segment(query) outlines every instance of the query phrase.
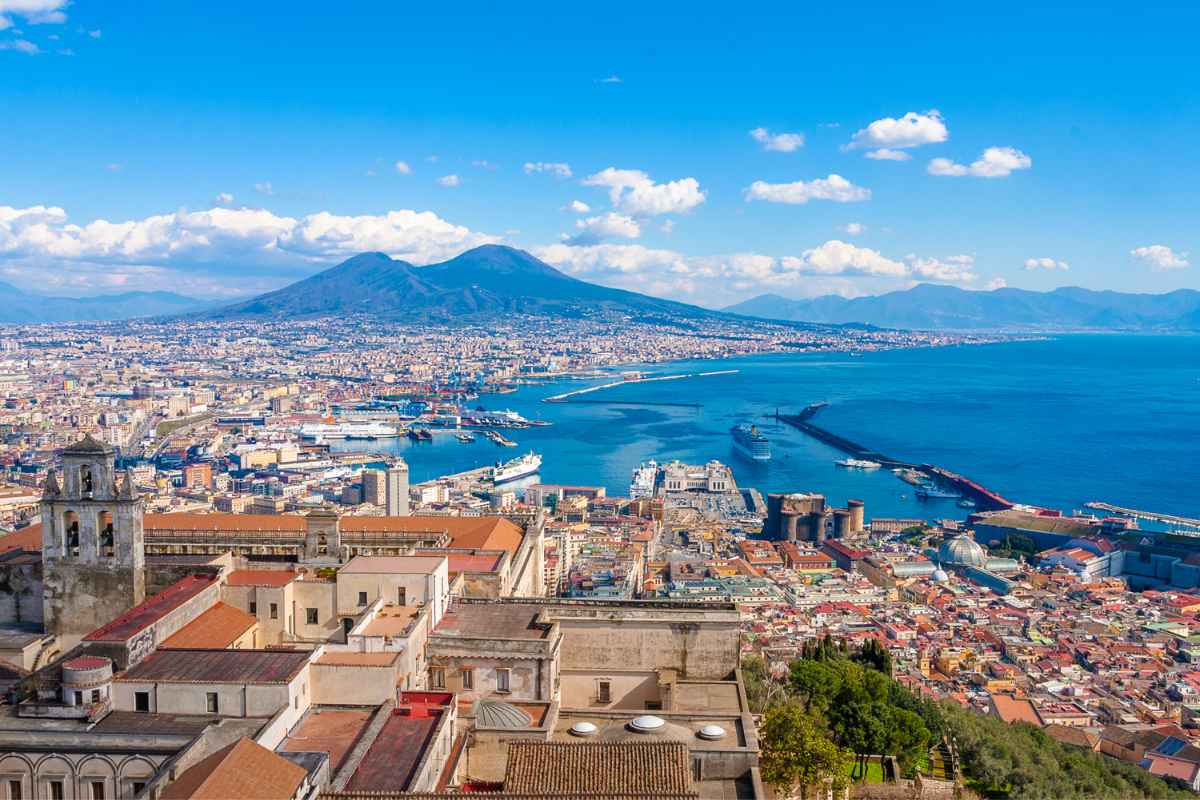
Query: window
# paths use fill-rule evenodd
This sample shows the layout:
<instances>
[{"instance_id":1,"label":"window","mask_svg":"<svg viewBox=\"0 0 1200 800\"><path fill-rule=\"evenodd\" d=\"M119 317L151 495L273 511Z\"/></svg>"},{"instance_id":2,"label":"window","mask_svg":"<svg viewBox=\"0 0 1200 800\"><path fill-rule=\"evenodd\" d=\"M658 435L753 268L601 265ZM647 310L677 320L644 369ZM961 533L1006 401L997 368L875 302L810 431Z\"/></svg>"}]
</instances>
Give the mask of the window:
<instances>
[{"instance_id":1,"label":"window","mask_svg":"<svg viewBox=\"0 0 1200 800\"><path fill-rule=\"evenodd\" d=\"M608 681L599 681L598 700L601 703L611 703L611 683Z\"/></svg>"},{"instance_id":2,"label":"window","mask_svg":"<svg viewBox=\"0 0 1200 800\"><path fill-rule=\"evenodd\" d=\"M90 784L90 796L91 800L105 800L105 784L101 781L92 781Z\"/></svg>"},{"instance_id":3,"label":"window","mask_svg":"<svg viewBox=\"0 0 1200 800\"><path fill-rule=\"evenodd\" d=\"M146 785L144 782L138 782L136 781L131 783L131 793L135 796L141 793L144 789Z\"/></svg>"},{"instance_id":4,"label":"window","mask_svg":"<svg viewBox=\"0 0 1200 800\"><path fill-rule=\"evenodd\" d=\"M510 675L510 671L505 668L496 668L497 692L510 692L510 683L509 679Z\"/></svg>"},{"instance_id":5,"label":"window","mask_svg":"<svg viewBox=\"0 0 1200 800\"><path fill-rule=\"evenodd\" d=\"M76 691L74 694L74 705L79 706L83 705L83 693L80 691Z\"/></svg>"},{"instance_id":6,"label":"window","mask_svg":"<svg viewBox=\"0 0 1200 800\"><path fill-rule=\"evenodd\" d=\"M135 692L135 711L139 713L149 713L150 709L149 692Z\"/></svg>"},{"instance_id":7,"label":"window","mask_svg":"<svg viewBox=\"0 0 1200 800\"><path fill-rule=\"evenodd\" d=\"M278 608L277 603L270 603L269 608L269 615L271 619L278 619Z\"/></svg>"},{"instance_id":8,"label":"window","mask_svg":"<svg viewBox=\"0 0 1200 800\"><path fill-rule=\"evenodd\" d=\"M99 703L101 699L101 694L99 689L91 690L91 704Z\"/></svg>"},{"instance_id":9,"label":"window","mask_svg":"<svg viewBox=\"0 0 1200 800\"><path fill-rule=\"evenodd\" d=\"M310 625L318 625L318 609L312 608L306 608L306 623Z\"/></svg>"},{"instance_id":10,"label":"window","mask_svg":"<svg viewBox=\"0 0 1200 800\"><path fill-rule=\"evenodd\" d=\"M364 591L360 591L358 594L358 606L366 606L368 601L367 602L368 593Z\"/></svg>"},{"instance_id":11,"label":"window","mask_svg":"<svg viewBox=\"0 0 1200 800\"><path fill-rule=\"evenodd\" d=\"M19 779L8 781L8 794L9 800L22 800L22 781Z\"/></svg>"},{"instance_id":12,"label":"window","mask_svg":"<svg viewBox=\"0 0 1200 800\"><path fill-rule=\"evenodd\" d=\"M404 587L400 587L398 590L398 606L406 606L406 591Z\"/></svg>"},{"instance_id":13,"label":"window","mask_svg":"<svg viewBox=\"0 0 1200 800\"><path fill-rule=\"evenodd\" d=\"M50 794L50 800L64 800L64 783L60 780L53 780L49 782Z\"/></svg>"},{"instance_id":14,"label":"window","mask_svg":"<svg viewBox=\"0 0 1200 800\"><path fill-rule=\"evenodd\" d=\"M662 711L662 703L653 701L645 701L645 710L650 711Z\"/></svg>"},{"instance_id":15,"label":"window","mask_svg":"<svg viewBox=\"0 0 1200 800\"><path fill-rule=\"evenodd\" d=\"M445 688L445 667L431 667L431 678L433 687L440 689Z\"/></svg>"},{"instance_id":16,"label":"window","mask_svg":"<svg viewBox=\"0 0 1200 800\"><path fill-rule=\"evenodd\" d=\"M461 674L462 690L473 690L473 668L463 668L460 670Z\"/></svg>"},{"instance_id":17,"label":"window","mask_svg":"<svg viewBox=\"0 0 1200 800\"><path fill-rule=\"evenodd\" d=\"M249 604L248 612L252 615L257 615L257 603L252 600Z\"/></svg>"},{"instance_id":18,"label":"window","mask_svg":"<svg viewBox=\"0 0 1200 800\"><path fill-rule=\"evenodd\" d=\"M214 714L219 713L219 698L217 693L213 692L208 692L206 695L206 709L207 713Z\"/></svg>"}]
</instances>

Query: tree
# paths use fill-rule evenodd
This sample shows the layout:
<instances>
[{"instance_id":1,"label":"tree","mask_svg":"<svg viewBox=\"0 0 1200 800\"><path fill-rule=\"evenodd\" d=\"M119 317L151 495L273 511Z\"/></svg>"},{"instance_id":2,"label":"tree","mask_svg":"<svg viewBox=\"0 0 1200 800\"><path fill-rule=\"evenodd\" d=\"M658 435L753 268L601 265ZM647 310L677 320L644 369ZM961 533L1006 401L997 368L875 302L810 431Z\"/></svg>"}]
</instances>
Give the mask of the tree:
<instances>
[{"instance_id":1,"label":"tree","mask_svg":"<svg viewBox=\"0 0 1200 800\"><path fill-rule=\"evenodd\" d=\"M777 704L789 702L788 683L777 680L771 673L765 659L759 656L745 656L742 663L743 680L752 713L761 714Z\"/></svg>"},{"instance_id":2,"label":"tree","mask_svg":"<svg viewBox=\"0 0 1200 800\"><path fill-rule=\"evenodd\" d=\"M759 735L761 772L763 779L787 798L791 798L793 790L798 786L801 800L809 787L826 785L832 782L835 793L844 787L846 781L844 773L849 757L845 750L837 746L824 735L815 721L796 706L781 706L766 713Z\"/></svg>"},{"instance_id":3,"label":"tree","mask_svg":"<svg viewBox=\"0 0 1200 800\"><path fill-rule=\"evenodd\" d=\"M827 663L809 660L793 661L790 666L790 683L794 692L805 695L806 707L823 706L837 694L841 686L841 676L837 669Z\"/></svg>"},{"instance_id":4,"label":"tree","mask_svg":"<svg viewBox=\"0 0 1200 800\"><path fill-rule=\"evenodd\" d=\"M927 746L930 740L930 733L920 716L913 712L893 706L890 710L890 718L886 738L885 750L889 754L897 756L905 768L915 761L919 755Z\"/></svg>"}]
</instances>

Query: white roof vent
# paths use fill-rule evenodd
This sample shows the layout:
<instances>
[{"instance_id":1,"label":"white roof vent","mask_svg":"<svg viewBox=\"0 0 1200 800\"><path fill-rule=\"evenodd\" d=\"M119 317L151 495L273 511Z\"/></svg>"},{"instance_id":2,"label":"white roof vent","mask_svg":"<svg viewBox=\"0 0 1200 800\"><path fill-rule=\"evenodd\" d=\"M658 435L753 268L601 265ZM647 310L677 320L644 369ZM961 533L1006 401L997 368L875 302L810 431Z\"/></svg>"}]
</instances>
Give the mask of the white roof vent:
<instances>
[{"instance_id":1,"label":"white roof vent","mask_svg":"<svg viewBox=\"0 0 1200 800\"><path fill-rule=\"evenodd\" d=\"M710 740L715 740L723 738L726 735L726 731L722 728L716 725L709 725L702 728L697 734L700 738Z\"/></svg>"},{"instance_id":2,"label":"white roof vent","mask_svg":"<svg viewBox=\"0 0 1200 800\"><path fill-rule=\"evenodd\" d=\"M597 726L589 722L582 721L573 725L569 730L569 734L580 737L587 737L595 735L597 731Z\"/></svg>"},{"instance_id":3,"label":"white roof vent","mask_svg":"<svg viewBox=\"0 0 1200 800\"><path fill-rule=\"evenodd\" d=\"M634 719L630 724L635 731L642 732L648 732L660 730L665 727L665 721L657 716L649 715L645 715Z\"/></svg>"}]
</instances>

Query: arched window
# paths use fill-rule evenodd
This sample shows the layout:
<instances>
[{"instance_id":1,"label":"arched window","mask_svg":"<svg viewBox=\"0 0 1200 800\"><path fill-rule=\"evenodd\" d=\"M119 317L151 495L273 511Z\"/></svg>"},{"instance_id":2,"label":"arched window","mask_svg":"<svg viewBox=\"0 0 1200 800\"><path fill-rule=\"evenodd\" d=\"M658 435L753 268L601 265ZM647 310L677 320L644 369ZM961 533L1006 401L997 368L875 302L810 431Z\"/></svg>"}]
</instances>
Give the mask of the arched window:
<instances>
[{"instance_id":1,"label":"arched window","mask_svg":"<svg viewBox=\"0 0 1200 800\"><path fill-rule=\"evenodd\" d=\"M87 465L80 467L80 490L85 496L93 492L93 477L91 467Z\"/></svg>"},{"instance_id":2,"label":"arched window","mask_svg":"<svg viewBox=\"0 0 1200 800\"><path fill-rule=\"evenodd\" d=\"M74 511L66 511L63 515L62 534L63 532L62 546L66 555L79 556L79 535L80 529L78 517Z\"/></svg>"},{"instance_id":3,"label":"arched window","mask_svg":"<svg viewBox=\"0 0 1200 800\"><path fill-rule=\"evenodd\" d=\"M115 539L112 513L102 510L98 512L96 528L98 539L99 555L103 557L111 557L115 555Z\"/></svg>"}]
</instances>

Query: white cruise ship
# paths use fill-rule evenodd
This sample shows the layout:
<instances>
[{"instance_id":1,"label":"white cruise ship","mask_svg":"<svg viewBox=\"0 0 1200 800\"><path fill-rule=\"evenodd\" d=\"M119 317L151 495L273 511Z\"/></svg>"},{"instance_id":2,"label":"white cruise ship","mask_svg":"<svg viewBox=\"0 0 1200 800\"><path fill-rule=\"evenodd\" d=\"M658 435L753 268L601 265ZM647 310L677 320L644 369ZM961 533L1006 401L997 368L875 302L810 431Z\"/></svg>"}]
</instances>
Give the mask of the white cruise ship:
<instances>
[{"instance_id":1,"label":"white cruise ship","mask_svg":"<svg viewBox=\"0 0 1200 800\"><path fill-rule=\"evenodd\" d=\"M658 464L652 460L647 464L643 463L641 467L634 469L630 486L629 495L631 500L653 497L658 473Z\"/></svg>"},{"instance_id":2,"label":"white cruise ship","mask_svg":"<svg viewBox=\"0 0 1200 800\"><path fill-rule=\"evenodd\" d=\"M512 460L505 464L498 463L493 467L491 476L494 485L518 479L539 472L542 456L531 453Z\"/></svg>"},{"instance_id":3,"label":"white cruise ship","mask_svg":"<svg viewBox=\"0 0 1200 800\"><path fill-rule=\"evenodd\" d=\"M771 459L770 446L769 440L758 434L755 427L749 427L745 425L737 425L729 430L736 450L754 460L766 461Z\"/></svg>"},{"instance_id":4,"label":"white cruise ship","mask_svg":"<svg viewBox=\"0 0 1200 800\"><path fill-rule=\"evenodd\" d=\"M366 439L393 438L397 436L397 428L378 422L368 423L308 424L301 427L300 434L302 438L323 441L349 439Z\"/></svg>"}]
</instances>

